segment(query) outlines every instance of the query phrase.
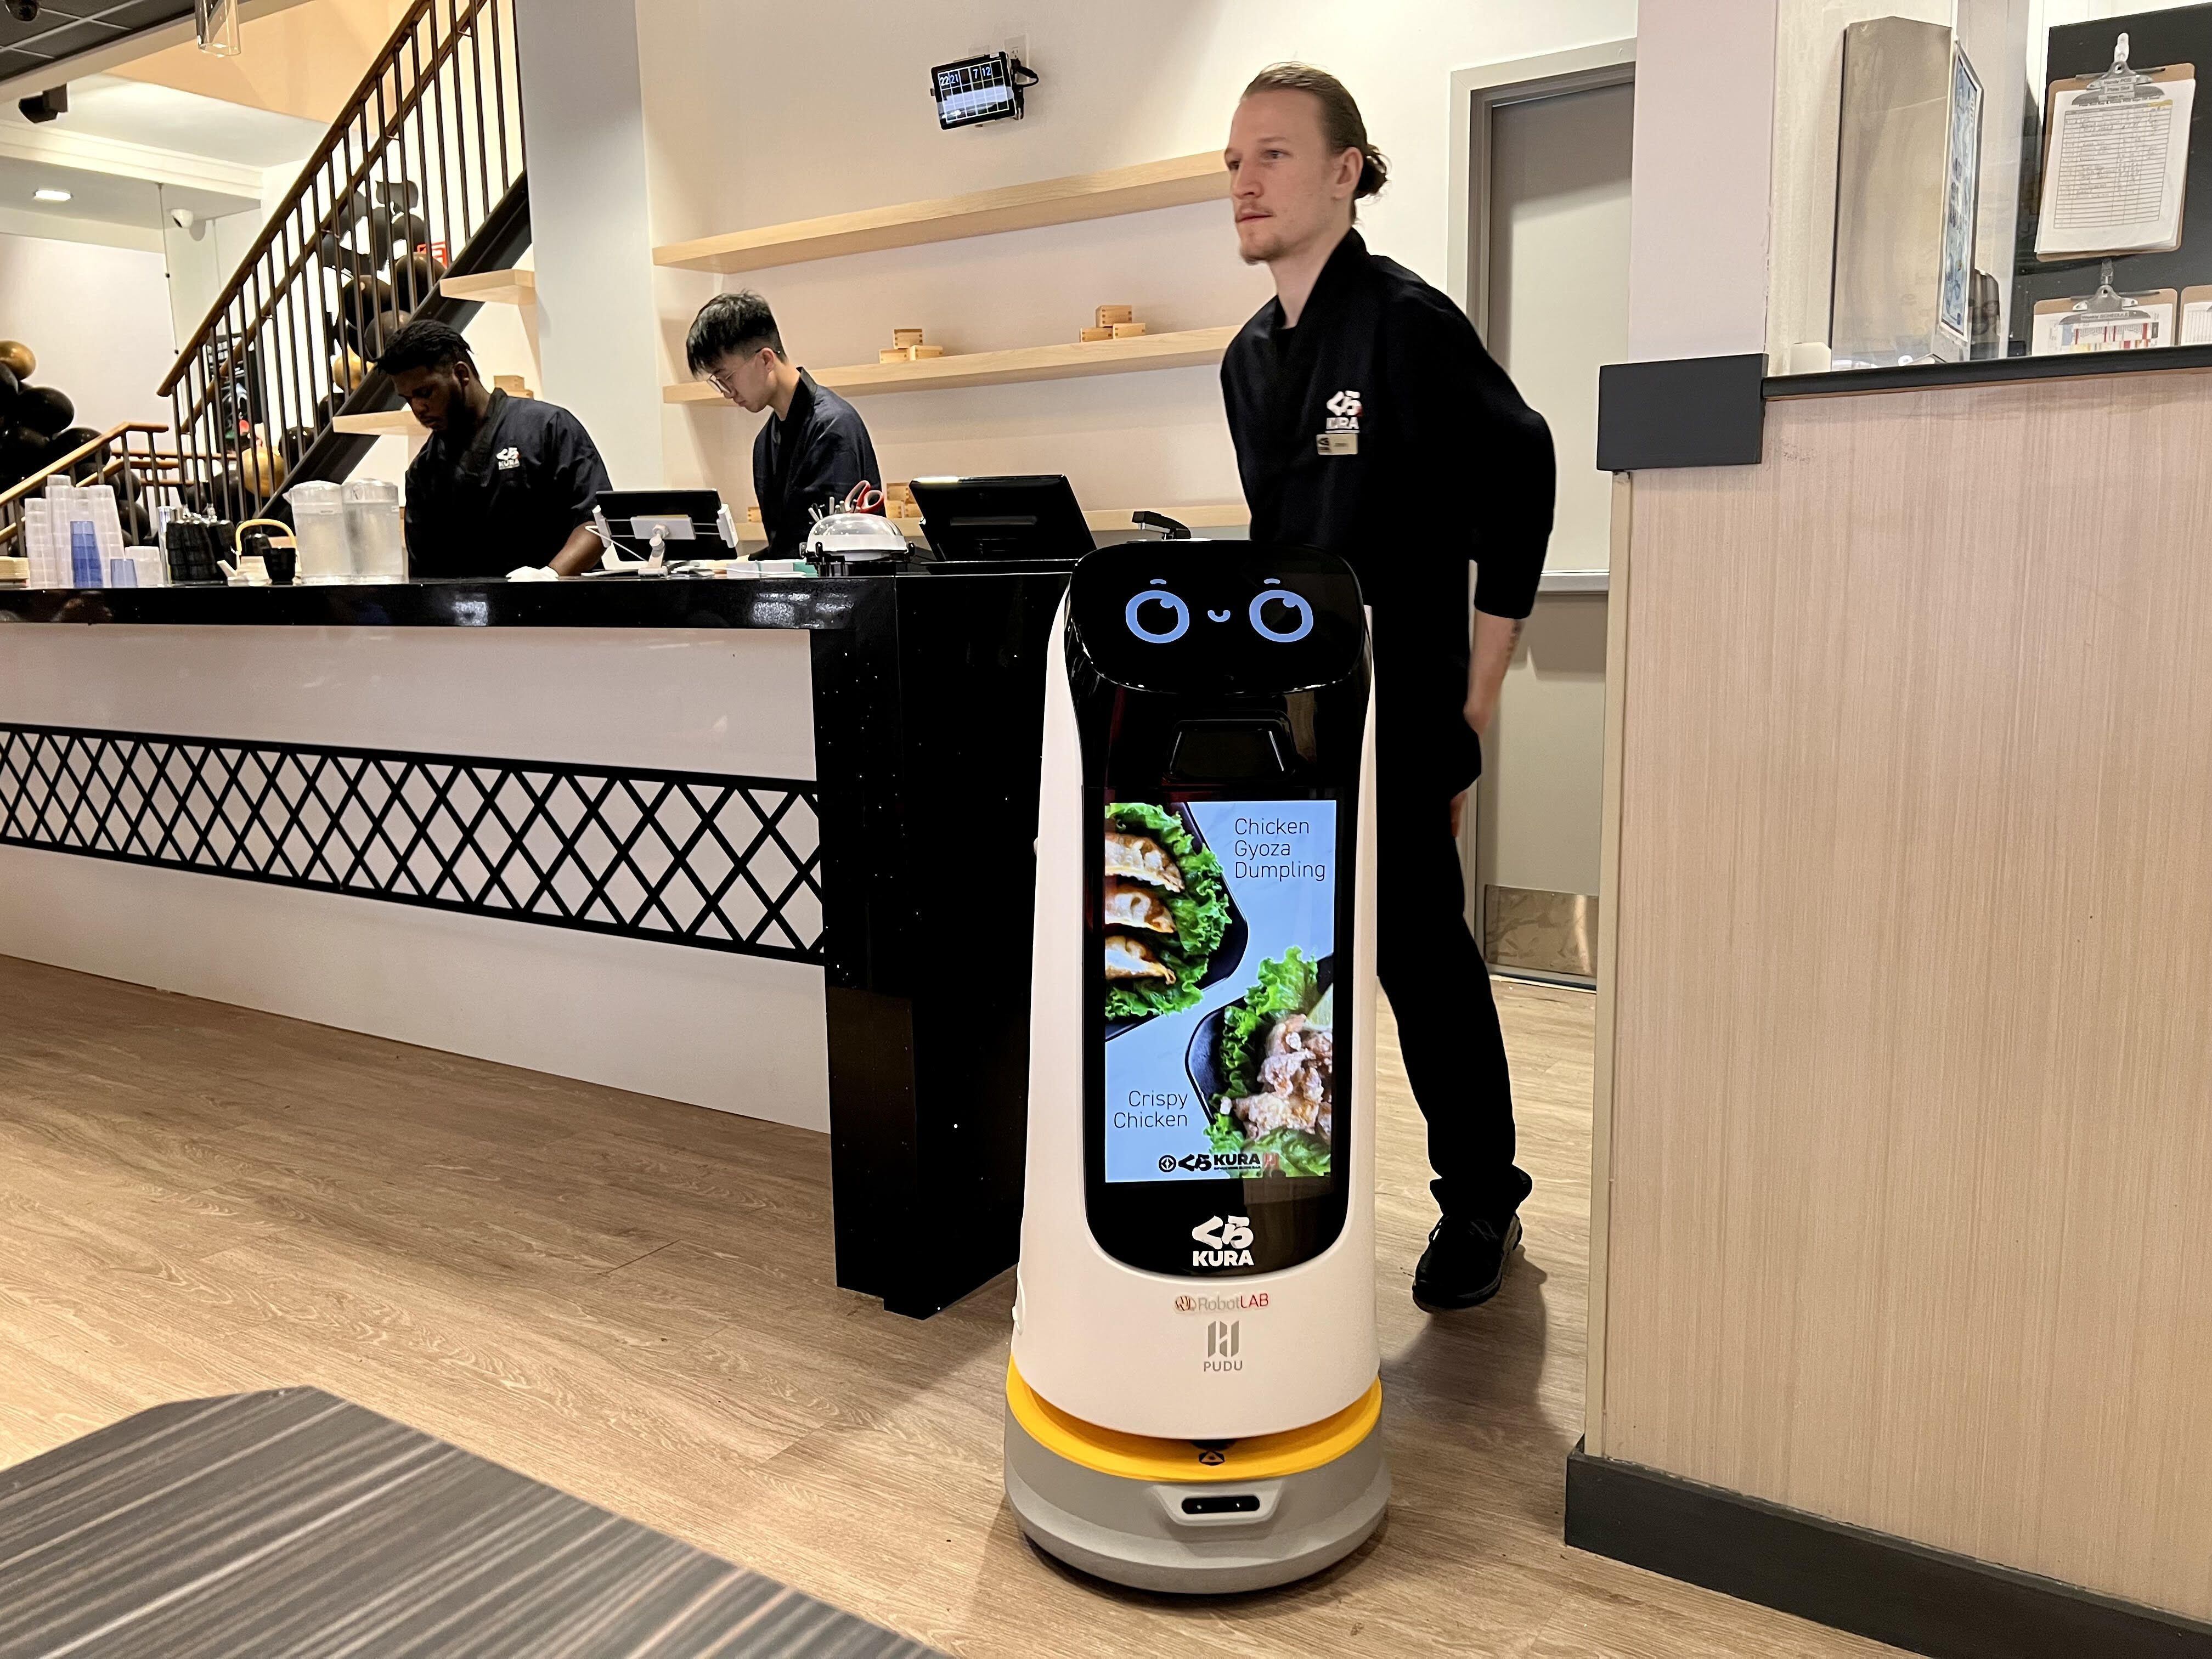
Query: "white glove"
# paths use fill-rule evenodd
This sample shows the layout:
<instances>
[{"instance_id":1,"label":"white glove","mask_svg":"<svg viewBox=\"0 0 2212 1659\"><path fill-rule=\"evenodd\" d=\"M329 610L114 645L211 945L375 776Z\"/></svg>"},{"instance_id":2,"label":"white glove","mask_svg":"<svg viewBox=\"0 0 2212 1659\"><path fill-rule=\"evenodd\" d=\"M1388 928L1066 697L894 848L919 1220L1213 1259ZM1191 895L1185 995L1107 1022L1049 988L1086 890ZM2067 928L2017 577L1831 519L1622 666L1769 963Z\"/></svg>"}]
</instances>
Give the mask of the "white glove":
<instances>
[{"instance_id":1,"label":"white glove","mask_svg":"<svg viewBox=\"0 0 2212 1659\"><path fill-rule=\"evenodd\" d=\"M558 574L549 566L538 567L521 567L507 573L505 580L511 582L539 581L554 581L559 580Z\"/></svg>"}]
</instances>

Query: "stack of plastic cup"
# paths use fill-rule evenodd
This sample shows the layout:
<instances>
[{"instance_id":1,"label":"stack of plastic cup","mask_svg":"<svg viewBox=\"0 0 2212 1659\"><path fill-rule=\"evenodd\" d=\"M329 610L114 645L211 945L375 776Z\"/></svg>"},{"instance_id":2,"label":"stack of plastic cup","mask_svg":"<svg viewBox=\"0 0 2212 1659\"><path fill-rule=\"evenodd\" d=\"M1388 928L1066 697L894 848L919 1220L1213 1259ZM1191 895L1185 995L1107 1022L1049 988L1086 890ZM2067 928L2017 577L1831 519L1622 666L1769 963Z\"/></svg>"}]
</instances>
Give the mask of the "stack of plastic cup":
<instances>
[{"instance_id":1,"label":"stack of plastic cup","mask_svg":"<svg viewBox=\"0 0 2212 1659\"><path fill-rule=\"evenodd\" d=\"M28 585L44 587L64 586L55 562L51 503L39 497L30 497L23 501L23 538L25 555L28 563Z\"/></svg>"}]
</instances>

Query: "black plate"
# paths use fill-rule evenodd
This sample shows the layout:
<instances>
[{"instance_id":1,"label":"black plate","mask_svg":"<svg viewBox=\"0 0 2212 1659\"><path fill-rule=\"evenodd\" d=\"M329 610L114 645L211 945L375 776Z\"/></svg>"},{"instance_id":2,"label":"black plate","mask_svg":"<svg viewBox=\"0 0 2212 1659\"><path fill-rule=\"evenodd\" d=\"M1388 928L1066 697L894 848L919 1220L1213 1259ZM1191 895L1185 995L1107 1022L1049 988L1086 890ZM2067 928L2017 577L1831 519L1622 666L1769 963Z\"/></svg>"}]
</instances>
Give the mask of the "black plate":
<instances>
[{"instance_id":1,"label":"black plate","mask_svg":"<svg viewBox=\"0 0 2212 1659\"><path fill-rule=\"evenodd\" d=\"M1243 1006L1248 998L1239 998L1208 1013L1198 1024L1187 1050L1185 1067L1210 1123L1217 1115L1215 1099L1224 1089L1218 1053L1224 1017L1229 1009ZM1316 963L1316 1000L1333 987L1333 953Z\"/></svg>"},{"instance_id":2,"label":"black plate","mask_svg":"<svg viewBox=\"0 0 2212 1659\"><path fill-rule=\"evenodd\" d=\"M1201 992L1231 974L1239 965L1248 941L1249 929L1237 906L1224 874L1221 877L1228 918L1223 938L1210 958L1206 969L1197 984ZM1105 1022L1105 1040L1109 1040L1158 1016L1155 1014L1109 1018ZM1205 850L1208 845L1188 805L1179 805L1176 810L1195 848Z\"/></svg>"}]
</instances>

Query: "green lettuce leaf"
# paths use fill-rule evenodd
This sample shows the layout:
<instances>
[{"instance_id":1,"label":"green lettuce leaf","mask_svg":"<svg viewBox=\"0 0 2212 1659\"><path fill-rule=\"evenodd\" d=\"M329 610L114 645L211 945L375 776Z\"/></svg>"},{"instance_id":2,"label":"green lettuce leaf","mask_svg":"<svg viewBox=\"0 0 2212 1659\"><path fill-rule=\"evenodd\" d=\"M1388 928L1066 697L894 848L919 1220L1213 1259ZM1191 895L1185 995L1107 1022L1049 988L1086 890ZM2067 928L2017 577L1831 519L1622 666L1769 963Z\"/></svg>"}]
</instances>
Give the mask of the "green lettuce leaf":
<instances>
[{"instance_id":1,"label":"green lettuce leaf","mask_svg":"<svg viewBox=\"0 0 2212 1659\"><path fill-rule=\"evenodd\" d=\"M1279 1162L1283 1174L1298 1176L1324 1176L1330 1172L1331 1149L1327 1142L1304 1131L1287 1127L1277 1129L1249 1145L1249 1150L1274 1154Z\"/></svg>"}]
</instances>

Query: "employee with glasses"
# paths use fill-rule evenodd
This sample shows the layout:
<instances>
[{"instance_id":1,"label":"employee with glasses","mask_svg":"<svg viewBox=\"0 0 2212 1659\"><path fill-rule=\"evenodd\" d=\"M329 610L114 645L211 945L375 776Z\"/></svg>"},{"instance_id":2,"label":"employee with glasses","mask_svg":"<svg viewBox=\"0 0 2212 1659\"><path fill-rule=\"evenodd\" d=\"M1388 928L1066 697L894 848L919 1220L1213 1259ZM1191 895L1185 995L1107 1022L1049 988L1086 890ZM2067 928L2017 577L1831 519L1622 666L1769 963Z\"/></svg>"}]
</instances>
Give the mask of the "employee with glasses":
<instances>
[{"instance_id":1,"label":"employee with glasses","mask_svg":"<svg viewBox=\"0 0 2212 1659\"><path fill-rule=\"evenodd\" d=\"M754 484L772 556L797 556L803 550L815 510L845 500L860 485L880 490L884 478L866 428L854 407L790 362L767 301L749 290L718 295L702 307L687 337L689 369L748 413L774 412L757 434L753 453Z\"/></svg>"}]
</instances>

